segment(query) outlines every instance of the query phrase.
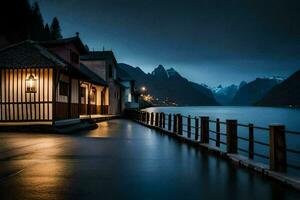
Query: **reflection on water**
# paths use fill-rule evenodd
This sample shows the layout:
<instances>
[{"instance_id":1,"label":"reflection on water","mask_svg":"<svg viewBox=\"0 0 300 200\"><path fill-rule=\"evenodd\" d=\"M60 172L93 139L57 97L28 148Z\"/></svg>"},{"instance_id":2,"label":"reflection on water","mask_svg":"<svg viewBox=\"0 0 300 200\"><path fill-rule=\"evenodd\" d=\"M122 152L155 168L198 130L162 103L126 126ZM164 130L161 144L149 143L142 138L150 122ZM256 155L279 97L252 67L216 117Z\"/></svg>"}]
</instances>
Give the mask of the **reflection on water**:
<instances>
[{"instance_id":1,"label":"reflection on water","mask_svg":"<svg viewBox=\"0 0 300 200\"><path fill-rule=\"evenodd\" d=\"M228 119L234 119L238 120L238 123L245 124L253 123L256 126L264 127L268 128L269 124L277 123L284 124L287 130L291 130L300 131L300 109L282 108L256 107L246 107L214 106L200 106L198 107L156 107L145 109L146 111L151 112L178 113L186 116L191 115L192 117L197 116L209 116L213 121L218 117L221 121L225 121ZM300 136L298 135L287 134L286 137L287 147L290 149L300 150ZM254 140L265 143L269 143L269 131L254 129ZM298 154L287 152L288 163L298 166L300 166L300 158ZM254 152L267 156L269 155L269 147L255 143L254 146ZM248 138L248 129L244 127L238 127L238 136ZM248 151L248 142L238 139L238 147ZM288 173L293 175L300 176L300 171L288 167ZM254 160L268 164L269 160L255 155ZM226 125L220 125L221 133L226 133ZM210 123L210 129L215 131L215 123ZM226 142L226 136L221 135L221 142ZM216 135L212 132L209 137L216 139ZM221 149L226 150L226 145L221 144ZM187 119L183 117L183 124L187 124ZM247 153L241 151L240 154L247 156ZM215 141L210 141L210 144L215 145ZM192 120L192 127L194 124L194 120ZM192 128L192 134L195 132ZM187 136L187 133L182 133L186 136Z\"/></svg>"},{"instance_id":2,"label":"reflection on water","mask_svg":"<svg viewBox=\"0 0 300 200\"><path fill-rule=\"evenodd\" d=\"M39 142L47 142L39 148L31 147L25 151L29 153L9 160L0 160L0 170L8 171L13 168L24 167L24 172L0 182L0 199L138 199L271 199L278 197L285 199L297 199L299 193L248 171L237 167L226 161L193 147L180 142L172 137L160 133L130 121L124 120L114 120L100 123L98 130L86 131L78 134L63 136L46 136L39 138ZM25 146L28 141L36 140L36 135L29 138L21 136ZM9 134L2 141L9 140Z\"/></svg>"},{"instance_id":3,"label":"reflection on water","mask_svg":"<svg viewBox=\"0 0 300 200\"><path fill-rule=\"evenodd\" d=\"M70 176L72 168L60 160L57 160L57 157L68 149L67 145L63 147L61 145L66 144L66 139L50 137L45 137L41 135L34 136L27 134L20 134L19 136L13 135L15 137L8 137L2 140L5 144L0 149L5 148L5 151L1 151L4 160L1 161L1 171L6 173L1 174L3 181L0 182L0 195L1 199L62 199L63 191L68 188L68 181L66 177Z\"/></svg>"}]
</instances>

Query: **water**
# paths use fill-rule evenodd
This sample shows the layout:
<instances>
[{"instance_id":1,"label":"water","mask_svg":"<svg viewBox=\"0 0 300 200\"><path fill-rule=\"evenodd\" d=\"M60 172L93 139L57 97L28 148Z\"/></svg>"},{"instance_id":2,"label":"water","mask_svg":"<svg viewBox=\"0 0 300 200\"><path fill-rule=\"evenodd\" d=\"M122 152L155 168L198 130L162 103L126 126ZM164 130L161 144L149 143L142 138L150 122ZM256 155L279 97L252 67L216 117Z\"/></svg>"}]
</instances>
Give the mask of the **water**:
<instances>
[{"instance_id":1,"label":"water","mask_svg":"<svg viewBox=\"0 0 300 200\"><path fill-rule=\"evenodd\" d=\"M15 199L44 199L115 199L130 200L141 199L146 200L175 199L184 200L209 199L248 200L259 199L268 200L277 199L288 200L299 199L300 193L279 183L263 177L242 168L238 168L225 160L180 142L174 138L130 121L118 119L99 123L97 129L67 134L9 133L0 133L0 200Z\"/></svg>"},{"instance_id":2,"label":"water","mask_svg":"<svg viewBox=\"0 0 300 200\"><path fill-rule=\"evenodd\" d=\"M237 119L239 124L247 124L252 123L256 126L268 128L269 124L282 124L286 126L286 130L295 131L300 131L300 109L284 108L260 107L216 106L192 106L190 107L155 107L144 109L149 112L163 112L167 114L172 113L172 114L179 113L185 116L191 115L192 117L199 116L208 116L212 120L218 118L222 121L226 121L228 119ZM300 151L300 135L286 134L287 148ZM254 134L254 139L257 141L267 143L269 142L269 136L268 131L266 131L255 129ZM295 165L300 166L300 155L289 152L287 154L288 163ZM255 144L254 149L255 153L258 153L267 156L269 155L269 148L263 145ZM248 128L240 127L238 129L238 136L248 138ZM248 150L248 142L240 139L238 141L238 147L242 149ZM289 167L288 173L295 175L300 176L300 170L295 170ZM268 164L268 159L257 156L253 159ZM215 124L210 122L210 130L215 130ZM221 125L221 132L225 133L225 125ZM221 141L226 142L226 136L221 136ZM210 138L215 139L215 134L210 133ZM186 118L183 118L183 125L187 122ZM221 149L226 149L226 145L221 145ZM211 140L210 143L215 146L215 141ZM247 155L247 154L241 151L240 154ZM185 125L182 129L186 129Z\"/></svg>"}]
</instances>

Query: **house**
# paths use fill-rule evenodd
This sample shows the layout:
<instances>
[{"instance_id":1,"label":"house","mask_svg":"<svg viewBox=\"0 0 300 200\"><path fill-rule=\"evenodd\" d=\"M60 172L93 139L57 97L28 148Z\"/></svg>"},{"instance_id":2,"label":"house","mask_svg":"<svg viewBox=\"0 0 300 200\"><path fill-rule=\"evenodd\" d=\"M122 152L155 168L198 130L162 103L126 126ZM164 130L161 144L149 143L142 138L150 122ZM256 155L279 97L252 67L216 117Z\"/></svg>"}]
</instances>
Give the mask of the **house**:
<instances>
[{"instance_id":1,"label":"house","mask_svg":"<svg viewBox=\"0 0 300 200\"><path fill-rule=\"evenodd\" d=\"M23 122L34 121L53 122L62 119L78 118L79 114L77 93L79 84L80 71L71 64L67 62L41 45L31 40L28 40L23 42L9 46L0 51L0 67L1 73L0 77L1 81L0 114L0 118L1 122Z\"/></svg>"},{"instance_id":2,"label":"house","mask_svg":"<svg viewBox=\"0 0 300 200\"><path fill-rule=\"evenodd\" d=\"M123 88L123 94L121 95L123 99L122 98L123 105L122 103L122 108L128 109L133 108L137 108L139 107L138 98L135 96L137 95L135 89L135 80L125 71L119 67L117 67L117 79L122 86Z\"/></svg>"},{"instance_id":3,"label":"house","mask_svg":"<svg viewBox=\"0 0 300 200\"><path fill-rule=\"evenodd\" d=\"M57 124L67 121L94 116L101 115L120 115L126 107L132 107L134 102L132 97L134 85L134 82L126 72L118 68L116 59L112 51L108 51L88 52L80 39L78 35L74 37L51 41L39 42L28 40L12 45L0 50L0 123L14 123L25 122L51 124Z\"/></svg>"},{"instance_id":4,"label":"house","mask_svg":"<svg viewBox=\"0 0 300 200\"><path fill-rule=\"evenodd\" d=\"M123 91L124 89L122 84L118 81L117 72L117 62L115 57L112 51L91 51L86 54L82 56L81 57L81 62L97 75L103 79L107 84L107 89L106 93L108 94L108 102L109 106L108 107L107 114L121 114L124 109L125 109L124 104L122 101L123 99L122 94L123 96Z\"/></svg>"}]
</instances>

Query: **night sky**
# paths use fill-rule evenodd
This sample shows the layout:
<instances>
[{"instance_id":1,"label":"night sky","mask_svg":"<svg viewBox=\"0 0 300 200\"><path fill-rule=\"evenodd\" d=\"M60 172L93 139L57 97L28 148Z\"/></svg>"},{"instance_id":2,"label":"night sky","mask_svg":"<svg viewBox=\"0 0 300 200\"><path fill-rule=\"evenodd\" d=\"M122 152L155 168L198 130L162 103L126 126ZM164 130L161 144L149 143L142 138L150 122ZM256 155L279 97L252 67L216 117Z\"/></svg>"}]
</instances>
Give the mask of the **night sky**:
<instances>
[{"instance_id":1,"label":"night sky","mask_svg":"<svg viewBox=\"0 0 300 200\"><path fill-rule=\"evenodd\" d=\"M118 62L124 62L133 66L138 66L148 73L159 64L163 64L167 68L173 67L184 76L198 83L205 83L211 86L222 84L227 85L233 83L237 84L243 80L249 81L257 77L278 75L286 77L300 68L300 0L294 0L189 0L75 0L38 0L46 23L50 21L56 15L61 23L64 37L74 36L76 31L80 32L83 42L88 44L91 50L102 50L103 45L107 51L111 49L115 52Z\"/></svg>"}]
</instances>

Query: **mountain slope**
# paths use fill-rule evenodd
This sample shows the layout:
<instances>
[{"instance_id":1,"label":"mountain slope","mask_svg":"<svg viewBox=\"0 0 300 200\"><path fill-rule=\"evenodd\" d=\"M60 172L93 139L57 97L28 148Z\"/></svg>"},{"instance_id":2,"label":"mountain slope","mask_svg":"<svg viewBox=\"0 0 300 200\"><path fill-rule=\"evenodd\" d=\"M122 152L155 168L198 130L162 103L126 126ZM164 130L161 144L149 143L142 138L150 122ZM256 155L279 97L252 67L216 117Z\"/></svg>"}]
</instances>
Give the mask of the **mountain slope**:
<instances>
[{"instance_id":1,"label":"mountain slope","mask_svg":"<svg viewBox=\"0 0 300 200\"><path fill-rule=\"evenodd\" d=\"M228 105L232 101L238 90L239 89L237 85L232 84L232 85L226 87L222 87L222 85L220 85L217 87L212 89L212 91L217 102L221 104L222 105Z\"/></svg>"},{"instance_id":2,"label":"mountain slope","mask_svg":"<svg viewBox=\"0 0 300 200\"><path fill-rule=\"evenodd\" d=\"M279 84L280 81L276 79L262 78L257 78L257 79L248 83L243 85L238 91L233 99L231 103L231 105L252 105L256 103L258 101L272 88L276 85Z\"/></svg>"},{"instance_id":3,"label":"mountain slope","mask_svg":"<svg viewBox=\"0 0 300 200\"><path fill-rule=\"evenodd\" d=\"M284 81L274 87L259 101L258 101L256 105L265 106L295 106L299 107L300 105L300 69Z\"/></svg>"},{"instance_id":4,"label":"mountain slope","mask_svg":"<svg viewBox=\"0 0 300 200\"><path fill-rule=\"evenodd\" d=\"M198 84L189 81L185 78L180 75L177 71L172 68L167 70L161 65L154 69L154 70L151 74L147 74L143 72L140 68L136 67L136 68L126 64L120 63L119 67L127 72L131 76L136 80L136 85L138 88L144 86L147 88L149 94L158 98L162 98L163 99L167 98L173 100L179 105L218 105L213 96L212 92L206 88Z\"/></svg>"}]
</instances>

